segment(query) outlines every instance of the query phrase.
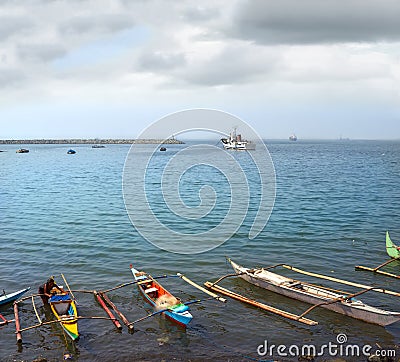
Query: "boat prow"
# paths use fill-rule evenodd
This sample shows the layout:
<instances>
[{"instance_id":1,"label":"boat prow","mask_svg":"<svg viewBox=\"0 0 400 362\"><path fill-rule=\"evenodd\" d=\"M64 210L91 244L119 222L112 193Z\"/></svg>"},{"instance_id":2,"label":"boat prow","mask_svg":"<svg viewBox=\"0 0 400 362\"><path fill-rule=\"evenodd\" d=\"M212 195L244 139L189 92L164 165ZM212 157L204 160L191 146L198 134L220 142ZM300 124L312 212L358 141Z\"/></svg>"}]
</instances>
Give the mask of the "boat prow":
<instances>
[{"instance_id":1,"label":"boat prow","mask_svg":"<svg viewBox=\"0 0 400 362\"><path fill-rule=\"evenodd\" d=\"M30 290L30 287L11 293L7 294L4 292L3 291L3 295L0 296L0 305L4 305L5 304L10 303L18 299L29 290Z\"/></svg>"}]
</instances>

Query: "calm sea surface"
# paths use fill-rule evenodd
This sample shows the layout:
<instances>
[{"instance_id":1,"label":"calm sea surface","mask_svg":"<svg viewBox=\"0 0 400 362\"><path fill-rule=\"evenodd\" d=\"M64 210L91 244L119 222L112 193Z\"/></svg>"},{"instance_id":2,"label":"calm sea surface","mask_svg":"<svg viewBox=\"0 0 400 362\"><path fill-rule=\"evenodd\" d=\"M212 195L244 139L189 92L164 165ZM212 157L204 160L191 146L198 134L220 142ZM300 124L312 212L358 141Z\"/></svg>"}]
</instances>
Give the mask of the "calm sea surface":
<instances>
[{"instance_id":1,"label":"calm sea surface","mask_svg":"<svg viewBox=\"0 0 400 362\"><path fill-rule=\"evenodd\" d=\"M275 205L267 226L257 238L249 241L248 234L258 206L257 191L258 176L246 153L237 153L233 156L242 164L250 183L251 201L248 214L239 230L222 246L204 253L192 255L180 255L161 250L142 238L132 225L126 212L122 192L122 174L129 145L109 145L101 150L85 145L72 146L78 152L74 155L66 155L69 145L29 145L30 154L15 154L16 146L1 144L0 166L0 288L10 292L30 285L33 291L51 275L65 274L72 289L105 289L131 280L129 263L154 275L182 273L200 284L231 272L225 260L225 254L244 266L267 266L278 263L286 263L311 271L400 291L400 281L353 270L355 265L376 266L388 259L385 250L385 231L389 230L394 241L400 244L400 142L379 141L266 141L275 166L277 187ZM42 357L50 361L60 361L68 351L76 361L187 360L269 360L270 356L258 357L257 348L261 343L293 345L336 343L338 333L346 334L348 344L366 345L396 348L399 359L400 323L384 328L353 320L325 310L314 310L308 317L319 322L317 326L309 327L230 300L225 304L209 300L190 306L194 318L186 332L159 316L137 324L135 333L117 332L110 321L83 319L80 324L81 339L73 345L66 341L60 326L54 325L24 332L22 347L17 347L13 324L0 329L0 361L30 361ZM215 226L223 220L230 199L228 182L221 173L203 165L186 173L180 183L182 199L191 207L199 204L198 192L202 185L211 185L219 195L212 216L192 223L175 217L164 205L157 178L150 179L148 199L155 215L177 231L204 230ZM299 314L307 309L306 305L254 287L239 279L226 279L221 285L260 301ZM138 293L136 287L130 286L111 293L110 297L132 321L152 311ZM161 283L184 301L208 297L178 278L167 278ZM92 295L76 293L80 314L86 316L106 316ZM359 298L365 302L391 310L400 311L400 300L375 293L368 293ZM164 152L156 152L149 166L156 176L171 157L187 145L173 145ZM23 328L37 322L31 303L27 301L20 306ZM1 314L13 319L12 304L0 308ZM385 269L390 272L400 274L400 263L396 261ZM309 277L282 272L313 283L317 281ZM326 285L351 291L355 289L327 282ZM152 153L154 146L145 145L142 154ZM46 311L40 306L39 313L46 319ZM137 212L148 205L137 205ZM279 360L298 360L293 358L275 358ZM319 361L331 359L327 354ZM365 360L361 357L346 360Z\"/></svg>"}]
</instances>

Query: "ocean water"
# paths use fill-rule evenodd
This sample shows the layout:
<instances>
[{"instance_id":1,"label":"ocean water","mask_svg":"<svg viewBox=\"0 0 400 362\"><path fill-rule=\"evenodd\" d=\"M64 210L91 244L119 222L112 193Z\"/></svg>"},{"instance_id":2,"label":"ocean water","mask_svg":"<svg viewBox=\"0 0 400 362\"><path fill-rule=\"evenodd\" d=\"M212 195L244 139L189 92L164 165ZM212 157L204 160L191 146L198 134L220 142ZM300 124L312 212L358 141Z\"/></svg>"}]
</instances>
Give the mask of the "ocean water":
<instances>
[{"instance_id":1,"label":"ocean water","mask_svg":"<svg viewBox=\"0 0 400 362\"><path fill-rule=\"evenodd\" d=\"M256 167L247 153L231 152L242 168L249 182L250 195L248 212L241 225L223 245L203 253L181 254L168 252L145 240L132 225L125 208L122 185L124 163L130 147L126 145L109 145L101 150L85 145L74 145L76 155L66 155L69 145L27 145L29 154L15 154L16 146L1 144L0 163L0 288L10 292L30 285L33 292L50 276L64 274L73 290L102 290L131 280L129 264L155 275L183 273L199 284L232 272L224 257L229 256L240 264L251 267L286 263L314 272L400 291L400 281L354 270L355 265L376 266L388 259L385 250L385 231L389 230L394 241L400 244L400 141L277 141L265 141L274 163L276 175L276 196L272 213L264 230L254 239L250 240L248 234L259 205L259 178ZM59 326L54 325L23 332L23 345L17 347L13 324L0 329L0 361L30 361L42 357L49 361L61 361L66 352L76 361L187 360L269 360L270 356L258 356L257 349L262 343L292 345L337 343L337 334L346 334L348 344L395 349L399 359L400 323L384 328L358 321L321 309L313 310L308 317L319 322L317 326L309 327L231 300L225 304L212 300L180 279L169 278L161 280L164 286L185 301L200 298L205 302L191 305L193 320L185 332L160 316L138 323L132 336L125 328L119 333L110 321L89 319L80 321L80 340L74 344L66 340ZM215 206L202 220L190 220L174 215L165 201L160 182L163 170L170 160L193 141L185 145L167 145L167 152L154 152L146 179L147 203L134 205L139 216L149 208L161 222L176 231L190 235L216 229L229 210L230 199L243 195L232 195L229 186L231 179L205 163L192 168L178 179L179 193L186 205L195 209L202 203L199 192L204 185L210 185L216 193ZM270 305L299 314L309 306L254 287L239 279L230 278L222 282L223 286ZM133 285L113 292L109 296L131 321L153 312ZM106 316L91 294L76 293L80 314L86 316ZM369 292L360 297L364 302L390 310L400 311L399 299ZM37 322L29 299L20 305L22 328ZM0 314L13 319L12 305L0 307ZM313 278L282 271L286 275L310 282L318 282ZM384 270L400 274L400 262L394 262ZM146 157L153 152L155 146L143 145L141 154ZM352 292L354 288L326 282L327 286ZM190 152L183 155L188 163L198 159ZM39 313L44 319L48 316L38 300ZM274 356L276 360L290 361L298 358ZM325 355L316 360L334 360L334 356ZM365 360L360 357L343 357L344 360ZM160 233L157 244L164 242ZM205 158L214 159L212 153Z\"/></svg>"}]
</instances>

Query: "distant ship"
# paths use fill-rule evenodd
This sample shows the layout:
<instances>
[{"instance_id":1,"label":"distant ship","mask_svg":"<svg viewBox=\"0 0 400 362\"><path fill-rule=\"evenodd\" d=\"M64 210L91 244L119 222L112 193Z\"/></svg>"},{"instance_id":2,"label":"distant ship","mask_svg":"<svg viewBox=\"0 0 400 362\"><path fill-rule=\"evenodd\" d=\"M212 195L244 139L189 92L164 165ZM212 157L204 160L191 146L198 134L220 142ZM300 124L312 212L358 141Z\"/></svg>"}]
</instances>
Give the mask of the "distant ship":
<instances>
[{"instance_id":1,"label":"distant ship","mask_svg":"<svg viewBox=\"0 0 400 362\"><path fill-rule=\"evenodd\" d=\"M242 138L241 134L236 134L236 126L232 131L229 136L229 138L221 138L221 142L223 143L224 149L239 150L254 150L256 145L252 142L247 140L242 139Z\"/></svg>"},{"instance_id":2,"label":"distant ship","mask_svg":"<svg viewBox=\"0 0 400 362\"><path fill-rule=\"evenodd\" d=\"M22 148L20 149L19 149L15 152L18 153L29 153L29 150L27 149Z\"/></svg>"},{"instance_id":3,"label":"distant ship","mask_svg":"<svg viewBox=\"0 0 400 362\"><path fill-rule=\"evenodd\" d=\"M91 146L93 147L91 148L105 148L105 146L101 144L96 144Z\"/></svg>"},{"instance_id":4,"label":"distant ship","mask_svg":"<svg viewBox=\"0 0 400 362\"><path fill-rule=\"evenodd\" d=\"M297 141L297 136L294 134L292 134L289 138L290 141Z\"/></svg>"}]
</instances>

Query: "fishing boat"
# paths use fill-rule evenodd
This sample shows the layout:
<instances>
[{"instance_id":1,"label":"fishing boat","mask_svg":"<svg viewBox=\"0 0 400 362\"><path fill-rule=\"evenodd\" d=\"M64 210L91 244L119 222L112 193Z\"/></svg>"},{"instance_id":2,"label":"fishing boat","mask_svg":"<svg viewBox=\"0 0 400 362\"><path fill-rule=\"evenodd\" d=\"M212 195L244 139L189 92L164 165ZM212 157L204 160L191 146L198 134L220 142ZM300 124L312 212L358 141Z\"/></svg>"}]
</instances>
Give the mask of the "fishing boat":
<instances>
[{"instance_id":1,"label":"fishing boat","mask_svg":"<svg viewBox=\"0 0 400 362\"><path fill-rule=\"evenodd\" d=\"M289 138L290 141L297 141L297 136L294 134L292 134Z\"/></svg>"},{"instance_id":2,"label":"fishing boat","mask_svg":"<svg viewBox=\"0 0 400 362\"><path fill-rule=\"evenodd\" d=\"M17 291L12 293L6 294L4 290L2 295L0 295L0 305L3 305L14 301L18 299L29 290L30 290L30 287Z\"/></svg>"},{"instance_id":3,"label":"fishing boat","mask_svg":"<svg viewBox=\"0 0 400 362\"><path fill-rule=\"evenodd\" d=\"M389 235L389 233L387 230L386 235L386 246L387 254L392 258L396 259L400 258L400 247L396 246L392 241Z\"/></svg>"},{"instance_id":4,"label":"fishing boat","mask_svg":"<svg viewBox=\"0 0 400 362\"><path fill-rule=\"evenodd\" d=\"M221 138L221 141L223 144L224 149L231 150L254 150L256 145L252 142L247 140L242 139L242 138L241 134L237 134L236 132L236 128L233 128L233 129L228 138Z\"/></svg>"},{"instance_id":5,"label":"fishing boat","mask_svg":"<svg viewBox=\"0 0 400 362\"><path fill-rule=\"evenodd\" d=\"M19 149L15 152L18 153L29 153L29 150L27 149L22 148L20 149Z\"/></svg>"},{"instance_id":6,"label":"fishing boat","mask_svg":"<svg viewBox=\"0 0 400 362\"><path fill-rule=\"evenodd\" d=\"M252 269L246 268L237 264L230 259L228 259L236 274L243 279L250 283L281 295L317 306L357 319L370 323L385 326L400 321L400 313L382 310L365 304L360 300L328 290L325 288L296 280L271 272L263 268Z\"/></svg>"},{"instance_id":7,"label":"fishing boat","mask_svg":"<svg viewBox=\"0 0 400 362\"><path fill-rule=\"evenodd\" d=\"M64 293L55 294L49 299L49 303L52 311L55 316L64 330L67 334L72 340L76 340L79 338L78 325L78 315L77 310L76 303L69 293L63 292Z\"/></svg>"},{"instance_id":8,"label":"fishing boat","mask_svg":"<svg viewBox=\"0 0 400 362\"><path fill-rule=\"evenodd\" d=\"M130 266L131 271L140 292L148 303L149 303L158 310L165 310L162 314L172 321L185 328L189 323L193 317L189 311L189 307L182 303L180 299L175 297L163 287L154 279L148 274L142 271L139 271L131 265Z\"/></svg>"},{"instance_id":9,"label":"fishing boat","mask_svg":"<svg viewBox=\"0 0 400 362\"><path fill-rule=\"evenodd\" d=\"M76 151L72 149L69 149L67 152L67 154L76 154Z\"/></svg>"},{"instance_id":10,"label":"fishing boat","mask_svg":"<svg viewBox=\"0 0 400 362\"><path fill-rule=\"evenodd\" d=\"M93 147L91 148L105 148L105 146L101 144L96 144L91 146Z\"/></svg>"}]
</instances>

